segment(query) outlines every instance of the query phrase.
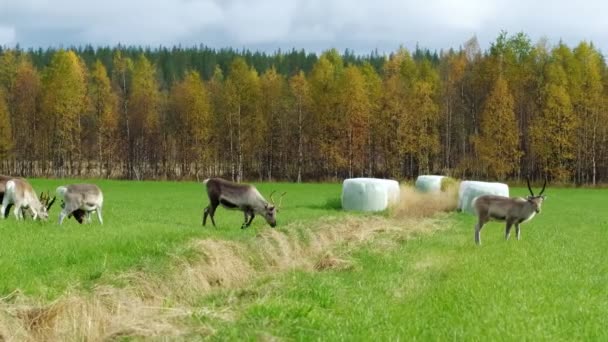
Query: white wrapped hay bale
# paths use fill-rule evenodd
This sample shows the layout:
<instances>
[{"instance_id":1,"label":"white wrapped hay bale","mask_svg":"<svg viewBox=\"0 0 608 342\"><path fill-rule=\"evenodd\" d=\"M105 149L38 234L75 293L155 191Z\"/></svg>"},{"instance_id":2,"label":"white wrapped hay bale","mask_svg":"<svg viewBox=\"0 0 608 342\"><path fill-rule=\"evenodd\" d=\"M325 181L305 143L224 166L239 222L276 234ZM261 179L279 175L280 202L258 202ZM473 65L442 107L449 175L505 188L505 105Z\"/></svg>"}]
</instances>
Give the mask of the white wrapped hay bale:
<instances>
[{"instance_id":1,"label":"white wrapped hay bale","mask_svg":"<svg viewBox=\"0 0 608 342\"><path fill-rule=\"evenodd\" d=\"M344 180L342 192L342 207L344 210L367 211L381 211L387 209L388 206L399 202L400 192L399 183L394 180L370 178L352 178Z\"/></svg>"},{"instance_id":2,"label":"white wrapped hay bale","mask_svg":"<svg viewBox=\"0 0 608 342\"><path fill-rule=\"evenodd\" d=\"M509 189L507 184L502 183L473 181L464 181L460 183L459 192L459 199L458 208L462 211L474 214L474 211L472 205L473 198L483 195L488 195L509 196Z\"/></svg>"},{"instance_id":3,"label":"white wrapped hay bale","mask_svg":"<svg viewBox=\"0 0 608 342\"><path fill-rule=\"evenodd\" d=\"M419 191L424 192L441 192L441 185L443 180L446 176L432 175L421 175L417 177L415 184L415 188Z\"/></svg>"}]
</instances>

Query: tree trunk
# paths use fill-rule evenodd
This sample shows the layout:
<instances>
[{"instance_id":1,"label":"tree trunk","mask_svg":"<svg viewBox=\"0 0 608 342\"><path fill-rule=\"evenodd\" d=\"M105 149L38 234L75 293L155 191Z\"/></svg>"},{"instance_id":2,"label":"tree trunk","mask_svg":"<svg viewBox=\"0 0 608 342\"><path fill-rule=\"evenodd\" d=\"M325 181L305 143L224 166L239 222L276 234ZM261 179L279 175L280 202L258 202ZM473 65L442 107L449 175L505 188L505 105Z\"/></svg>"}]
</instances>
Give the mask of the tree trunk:
<instances>
[{"instance_id":1,"label":"tree trunk","mask_svg":"<svg viewBox=\"0 0 608 342\"><path fill-rule=\"evenodd\" d=\"M302 105L300 100L298 104L298 161L297 180L298 184L302 182L302 175L303 153L303 124Z\"/></svg>"},{"instance_id":2,"label":"tree trunk","mask_svg":"<svg viewBox=\"0 0 608 342\"><path fill-rule=\"evenodd\" d=\"M242 150L241 127L241 106L240 103L238 107L237 124L237 158L238 156L237 165L237 179L236 181L240 183L242 181L243 177L243 155Z\"/></svg>"}]
</instances>

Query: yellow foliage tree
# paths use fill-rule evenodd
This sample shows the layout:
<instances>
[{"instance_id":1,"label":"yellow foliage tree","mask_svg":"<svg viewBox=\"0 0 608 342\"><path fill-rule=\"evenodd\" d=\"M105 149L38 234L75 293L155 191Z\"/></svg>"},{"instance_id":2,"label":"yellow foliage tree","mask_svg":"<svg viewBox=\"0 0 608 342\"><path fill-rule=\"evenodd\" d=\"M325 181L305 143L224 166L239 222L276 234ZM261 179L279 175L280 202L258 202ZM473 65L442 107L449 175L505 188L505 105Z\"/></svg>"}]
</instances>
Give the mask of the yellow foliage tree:
<instances>
[{"instance_id":1,"label":"yellow foliage tree","mask_svg":"<svg viewBox=\"0 0 608 342\"><path fill-rule=\"evenodd\" d=\"M289 84L291 95L294 99L293 104L294 107L292 111L295 117L292 121L296 123L297 139L298 144L297 153L297 174L296 179L298 183L302 182L302 176L304 160L304 145L308 138L310 131L305 129L310 125L307 125L310 119L311 97L309 84L303 72L301 71L289 79Z\"/></svg>"},{"instance_id":2,"label":"yellow foliage tree","mask_svg":"<svg viewBox=\"0 0 608 342\"><path fill-rule=\"evenodd\" d=\"M0 90L0 161L8 158L13 146L12 132L8 108L3 90Z\"/></svg>"},{"instance_id":3,"label":"yellow foliage tree","mask_svg":"<svg viewBox=\"0 0 608 342\"><path fill-rule=\"evenodd\" d=\"M111 172L112 163L118 152L118 124L119 120L118 113L118 98L112 88L106 69L98 59L91 69L88 94L89 98L89 111L93 124L89 128L93 130L91 135L97 137L95 142L100 174L102 170L102 166L105 162L107 172Z\"/></svg>"},{"instance_id":4,"label":"yellow foliage tree","mask_svg":"<svg viewBox=\"0 0 608 342\"><path fill-rule=\"evenodd\" d=\"M207 90L198 73L194 71L188 71L183 80L173 86L170 97L170 105L175 114L177 121L177 138L183 172L188 165L194 162L197 167L197 173L199 163L208 161L211 152L209 147L211 120L211 108Z\"/></svg>"},{"instance_id":5,"label":"yellow foliage tree","mask_svg":"<svg viewBox=\"0 0 608 342\"><path fill-rule=\"evenodd\" d=\"M137 59L134 63L131 79L131 89L128 102L129 128L131 138L134 144L134 154L133 158L135 163L139 166L139 171L145 173L156 172L157 164L160 158L160 120L161 96L157 79L155 66L142 54ZM140 178L136 172L135 177Z\"/></svg>"},{"instance_id":6,"label":"yellow foliage tree","mask_svg":"<svg viewBox=\"0 0 608 342\"><path fill-rule=\"evenodd\" d=\"M255 164L255 153L261 149L263 145L263 137L258 133L262 123L259 107L260 97L260 80L257 71L249 67L243 58L235 58L230 67L229 75L224 86L224 96L231 125L229 135L234 133L236 144L236 155L234 168L236 172L236 180L240 182L243 178L243 174L244 162L248 160L251 164Z\"/></svg>"},{"instance_id":7,"label":"yellow foliage tree","mask_svg":"<svg viewBox=\"0 0 608 342\"><path fill-rule=\"evenodd\" d=\"M42 80L42 109L46 126L51 133L50 142L53 160L62 174L65 170L61 167L68 161L73 168L73 161L80 161L80 153L81 115L85 110L87 101L86 96L86 71L82 62L76 54L72 51L59 50L54 55L50 64L44 72Z\"/></svg>"},{"instance_id":8,"label":"yellow foliage tree","mask_svg":"<svg viewBox=\"0 0 608 342\"><path fill-rule=\"evenodd\" d=\"M514 99L509 90L507 83L502 77L498 77L491 92L486 101L480 119L480 134L473 138L473 144L480 160L480 166L492 177L502 180L506 177L519 169L519 161L522 153L519 147L519 131L514 110Z\"/></svg>"},{"instance_id":9,"label":"yellow foliage tree","mask_svg":"<svg viewBox=\"0 0 608 342\"><path fill-rule=\"evenodd\" d=\"M260 79L261 91L261 108L263 115L263 120L261 124L259 133L266 136L266 146L264 158L266 161L266 167L267 179L271 182L273 169L276 168L275 161L275 150L281 141L282 126L284 125L284 116L286 105L287 84L284 77L278 73L273 66L265 72Z\"/></svg>"},{"instance_id":10,"label":"yellow foliage tree","mask_svg":"<svg viewBox=\"0 0 608 342\"><path fill-rule=\"evenodd\" d=\"M11 92L12 104L13 127L15 143L15 152L20 158L22 162L27 162L30 167L32 161L38 159L41 155L45 140L32 139L32 137L39 137L44 130L40 125L40 114L38 110L41 93L41 82L40 77L36 69L28 59L23 58L18 65L16 75L15 82Z\"/></svg>"},{"instance_id":11,"label":"yellow foliage tree","mask_svg":"<svg viewBox=\"0 0 608 342\"><path fill-rule=\"evenodd\" d=\"M348 163L348 174L351 179L356 172L363 175L365 164L365 154L369 131L369 114L371 108L364 78L358 67L354 66L349 66L344 70L339 87L339 110L345 124L340 131L344 131L345 135L345 139L340 139L341 144L340 148L343 152Z\"/></svg>"},{"instance_id":12,"label":"yellow foliage tree","mask_svg":"<svg viewBox=\"0 0 608 342\"><path fill-rule=\"evenodd\" d=\"M566 181L570 178L573 168L572 163L575 157L576 149L576 131L578 124L578 120L574 113L570 97L567 90L568 82L567 76L560 62L553 61L547 66L546 77L547 81L543 90L543 100L540 113L534 120L531 130L531 148L542 169L557 181Z\"/></svg>"}]
</instances>

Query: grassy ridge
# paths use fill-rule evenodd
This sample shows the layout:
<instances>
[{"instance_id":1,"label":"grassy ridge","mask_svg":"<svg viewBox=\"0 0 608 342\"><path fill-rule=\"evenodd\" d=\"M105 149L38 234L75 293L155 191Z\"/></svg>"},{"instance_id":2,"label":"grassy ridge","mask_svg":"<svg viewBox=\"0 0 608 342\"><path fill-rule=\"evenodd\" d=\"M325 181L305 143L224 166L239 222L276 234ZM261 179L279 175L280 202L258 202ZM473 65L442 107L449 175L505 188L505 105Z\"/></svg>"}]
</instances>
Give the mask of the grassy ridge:
<instances>
[{"instance_id":1,"label":"grassy ridge","mask_svg":"<svg viewBox=\"0 0 608 342\"><path fill-rule=\"evenodd\" d=\"M250 239L261 229L270 229L262 217L257 217L250 228L244 231L239 228L243 219L243 214L219 208L216 214L217 229L213 228L209 221L204 229L201 225L202 209L209 203L201 183L96 181L104 193L104 225L100 227L95 216L92 225L80 225L72 218L59 227L57 220L60 209L58 203L51 209L49 222L15 221L12 213L8 220L0 221L0 230L2 234L2 246L0 253L0 296L19 289L27 294L52 298L63 292L68 287L75 284L90 285L105 274L136 268L151 272L163 271L171 253L189 253L182 246L192 238L216 237L223 239ZM278 226L297 220L313 218L329 214L338 214L335 208L339 203L340 184L286 184L259 184L259 190L267 196L272 190L287 191L283 204L283 210L278 216ZM69 180L31 180L36 191L54 190L59 185L69 183Z\"/></svg>"},{"instance_id":2,"label":"grassy ridge","mask_svg":"<svg viewBox=\"0 0 608 342\"><path fill-rule=\"evenodd\" d=\"M444 340L482 339L499 340L606 340L608 336L608 259L605 253L608 242L608 213L605 209L606 190L549 189L543 213L522 227L522 241L504 241L504 225L491 222L482 232L484 245L478 247L473 244L474 217L464 214L453 214L454 226L446 231L403 242L395 249L383 250L371 245L347 254L356 266L351 270L314 273L295 271L275 279L267 279L242 291L229 291L202 299L202 304L235 311L236 321L212 321L216 328L218 339L251 339L275 336L307 340L392 340L399 339ZM515 189L513 193L524 195L524 189Z\"/></svg>"}]
</instances>

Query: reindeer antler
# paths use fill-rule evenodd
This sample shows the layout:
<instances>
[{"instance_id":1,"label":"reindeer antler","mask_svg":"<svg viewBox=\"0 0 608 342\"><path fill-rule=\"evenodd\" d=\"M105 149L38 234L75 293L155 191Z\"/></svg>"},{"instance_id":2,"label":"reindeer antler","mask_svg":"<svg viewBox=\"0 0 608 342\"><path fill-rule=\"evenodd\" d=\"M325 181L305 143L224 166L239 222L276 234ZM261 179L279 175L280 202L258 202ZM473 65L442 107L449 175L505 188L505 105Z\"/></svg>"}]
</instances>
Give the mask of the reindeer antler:
<instances>
[{"instance_id":1,"label":"reindeer antler","mask_svg":"<svg viewBox=\"0 0 608 342\"><path fill-rule=\"evenodd\" d=\"M538 195L539 196L540 196L544 193L547 182L547 178L545 178L544 183L542 189Z\"/></svg>"},{"instance_id":2,"label":"reindeer antler","mask_svg":"<svg viewBox=\"0 0 608 342\"><path fill-rule=\"evenodd\" d=\"M274 199L273 198L273 194L277 191L275 190L273 191L272 191L269 197L272 204L275 205Z\"/></svg>"},{"instance_id":3,"label":"reindeer antler","mask_svg":"<svg viewBox=\"0 0 608 342\"><path fill-rule=\"evenodd\" d=\"M56 196L54 196L49 202L48 200L50 199L50 195L48 195L50 192L51 191L47 191L47 201L46 207L47 211L49 211L51 207L54 203L56 200Z\"/></svg>"},{"instance_id":4,"label":"reindeer antler","mask_svg":"<svg viewBox=\"0 0 608 342\"><path fill-rule=\"evenodd\" d=\"M278 204L277 209L278 211L281 207L282 201L283 196L287 193L285 192L283 192L280 197L279 202L279 206Z\"/></svg>"},{"instance_id":5,"label":"reindeer antler","mask_svg":"<svg viewBox=\"0 0 608 342\"><path fill-rule=\"evenodd\" d=\"M532 189L530 185L530 182L529 177L526 177L527 183L528 188L532 196L535 196Z\"/></svg>"}]
</instances>

